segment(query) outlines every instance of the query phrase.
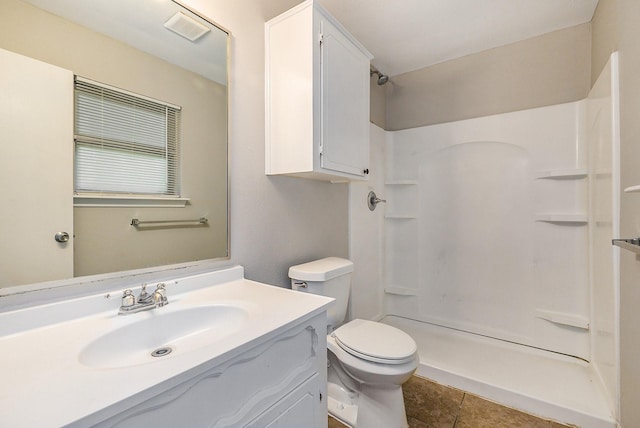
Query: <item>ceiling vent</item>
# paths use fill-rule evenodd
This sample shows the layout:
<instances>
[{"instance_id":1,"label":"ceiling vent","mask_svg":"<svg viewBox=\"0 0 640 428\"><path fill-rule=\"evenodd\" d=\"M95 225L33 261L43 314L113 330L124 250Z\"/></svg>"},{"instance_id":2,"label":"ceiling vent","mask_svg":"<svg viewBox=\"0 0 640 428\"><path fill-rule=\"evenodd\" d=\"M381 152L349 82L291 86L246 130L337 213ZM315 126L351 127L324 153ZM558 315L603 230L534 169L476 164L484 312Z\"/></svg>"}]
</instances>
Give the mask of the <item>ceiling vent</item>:
<instances>
[{"instance_id":1,"label":"ceiling vent","mask_svg":"<svg viewBox=\"0 0 640 428\"><path fill-rule=\"evenodd\" d=\"M186 15L180 12L178 12L170 18L164 25L168 29L185 38L193 42L195 41L210 31L209 28Z\"/></svg>"}]
</instances>

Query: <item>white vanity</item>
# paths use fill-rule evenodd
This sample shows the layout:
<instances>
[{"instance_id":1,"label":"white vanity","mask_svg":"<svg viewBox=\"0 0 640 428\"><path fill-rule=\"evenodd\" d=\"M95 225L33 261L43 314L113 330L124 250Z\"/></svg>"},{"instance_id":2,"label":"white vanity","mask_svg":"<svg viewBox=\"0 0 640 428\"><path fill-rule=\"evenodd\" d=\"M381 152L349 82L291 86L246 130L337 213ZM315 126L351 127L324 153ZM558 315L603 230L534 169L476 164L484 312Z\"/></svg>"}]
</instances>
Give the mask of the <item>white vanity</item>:
<instances>
[{"instance_id":1,"label":"white vanity","mask_svg":"<svg viewBox=\"0 0 640 428\"><path fill-rule=\"evenodd\" d=\"M326 427L326 308L333 300L245 280L242 266L165 281L169 305L138 313L118 315L123 289L56 302L43 300L31 306L0 312L0 366L4 369L0 386L0 427L139 427L143 426L164 427L263 427L271 426ZM160 356L150 356L156 350Z\"/></svg>"}]
</instances>

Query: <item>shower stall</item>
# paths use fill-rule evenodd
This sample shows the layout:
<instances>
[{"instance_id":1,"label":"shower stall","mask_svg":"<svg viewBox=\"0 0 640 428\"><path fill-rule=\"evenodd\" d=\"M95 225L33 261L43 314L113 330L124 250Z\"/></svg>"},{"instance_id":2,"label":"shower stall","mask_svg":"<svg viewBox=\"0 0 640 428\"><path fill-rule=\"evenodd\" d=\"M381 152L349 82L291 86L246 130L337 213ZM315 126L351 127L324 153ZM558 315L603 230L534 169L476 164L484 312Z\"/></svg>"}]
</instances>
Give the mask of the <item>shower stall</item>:
<instances>
[{"instance_id":1,"label":"shower stall","mask_svg":"<svg viewBox=\"0 0 640 428\"><path fill-rule=\"evenodd\" d=\"M617 252L610 240L618 235L617 84L617 57L615 53L586 100L564 104L391 132L372 126L372 172L369 182L350 185L351 256L355 264L351 317L375 318L410 333L418 343L421 363L417 374L544 417L588 427L615 427L618 403ZM372 212L366 206L366 195L371 189L388 202Z\"/></svg>"}]
</instances>

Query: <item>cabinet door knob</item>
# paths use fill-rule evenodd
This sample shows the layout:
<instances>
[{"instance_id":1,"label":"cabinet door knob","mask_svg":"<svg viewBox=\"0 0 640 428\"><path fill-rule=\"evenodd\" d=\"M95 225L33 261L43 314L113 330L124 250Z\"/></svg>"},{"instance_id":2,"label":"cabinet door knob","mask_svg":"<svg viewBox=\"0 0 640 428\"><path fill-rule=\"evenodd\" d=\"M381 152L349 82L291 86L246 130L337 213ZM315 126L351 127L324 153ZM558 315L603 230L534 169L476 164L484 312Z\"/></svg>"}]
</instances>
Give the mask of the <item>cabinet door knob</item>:
<instances>
[{"instance_id":1,"label":"cabinet door knob","mask_svg":"<svg viewBox=\"0 0 640 428\"><path fill-rule=\"evenodd\" d=\"M369 169L367 168L368 169L364 169L363 172L366 176L367 175L369 174Z\"/></svg>"},{"instance_id":2,"label":"cabinet door knob","mask_svg":"<svg viewBox=\"0 0 640 428\"><path fill-rule=\"evenodd\" d=\"M70 237L68 233L66 232L57 232L54 237L55 241L61 243L65 243L69 241Z\"/></svg>"}]
</instances>

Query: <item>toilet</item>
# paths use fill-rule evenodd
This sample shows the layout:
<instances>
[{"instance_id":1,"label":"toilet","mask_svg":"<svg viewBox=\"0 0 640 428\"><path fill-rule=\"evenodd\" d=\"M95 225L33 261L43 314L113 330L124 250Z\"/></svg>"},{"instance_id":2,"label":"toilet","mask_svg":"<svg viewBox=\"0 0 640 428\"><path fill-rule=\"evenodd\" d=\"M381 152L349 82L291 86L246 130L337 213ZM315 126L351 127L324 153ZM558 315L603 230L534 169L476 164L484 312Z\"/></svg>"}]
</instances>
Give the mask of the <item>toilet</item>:
<instances>
[{"instance_id":1,"label":"toilet","mask_svg":"<svg viewBox=\"0 0 640 428\"><path fill-rule=\"evenodd\" d=\"M351 277L354 267L350 260L334 257L330 257L290 267L289 274L293 290L331 297L336 299L327 312L328 382L328 410L331 415L353 428L408 428L401 386L412 376L418 365L417 345L409 335L398 329L378 322L356 319L343 324L346 315L351 283Z\"/></svg>"}]
</instances>

